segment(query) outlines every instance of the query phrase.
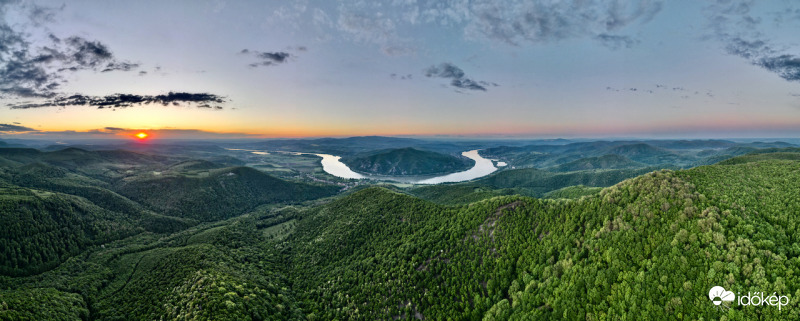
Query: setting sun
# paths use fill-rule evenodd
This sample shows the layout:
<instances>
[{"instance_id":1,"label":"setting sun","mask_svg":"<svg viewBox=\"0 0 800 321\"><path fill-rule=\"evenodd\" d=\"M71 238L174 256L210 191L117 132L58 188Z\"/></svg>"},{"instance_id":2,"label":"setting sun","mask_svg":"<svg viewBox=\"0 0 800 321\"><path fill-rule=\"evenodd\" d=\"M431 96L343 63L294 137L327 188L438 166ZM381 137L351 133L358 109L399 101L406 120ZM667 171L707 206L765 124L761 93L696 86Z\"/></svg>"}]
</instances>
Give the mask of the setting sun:
<instances>
[{"instance_id":1,"label":"setting sun","mask_svg":"<svg viewBox=\"0 0 800 321\"><path fill-rule=\"evenodd\" d=\"M134 136L140 139L144 139L148 137L148 134L143 132L141 132L137 134Z\"/></svg>"}]
</instances>

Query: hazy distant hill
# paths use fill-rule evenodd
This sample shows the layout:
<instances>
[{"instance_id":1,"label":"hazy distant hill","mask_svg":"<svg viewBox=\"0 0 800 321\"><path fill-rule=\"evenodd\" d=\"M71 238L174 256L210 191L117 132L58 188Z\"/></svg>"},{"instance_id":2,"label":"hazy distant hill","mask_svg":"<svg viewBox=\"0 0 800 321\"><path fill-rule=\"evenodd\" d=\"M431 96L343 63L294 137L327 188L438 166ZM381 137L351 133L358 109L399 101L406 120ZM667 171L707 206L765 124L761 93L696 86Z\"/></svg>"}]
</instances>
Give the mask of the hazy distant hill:
<instances>
[{"instance_id":1,"label":"hazy distant hill","mask_svg":"<svg viewBox=\"0 0 800 321\"><path fill-rule=\"evenodd\" d=\"M0 148L11 148L26 147L25 145L21 144L9 143L4 141L0 141Z\"/></svg>"},{"instance_id":2,"label":"hazy distant hill","mask_svg":"<svg viewBox=\"0 0 800 321\"><path fill-rule=\"evenodd\" d=\"M622 155L610 154L597 157L592 157L584 158L564 164L549 168L548 170L556 172L567 172L584 170L607 169L619 169L632 168L647 167L644 163L635 162Z\"/></svg>"},{"instance_id":3,"label":"hazy distant hill","mask_svg":"<svg viewBox=\"0 0 800 321\"><path fill-rule=\"evenodd\" d=\"M333 154L339 156L351 156L359 153L376 150L396 148L401 148L424 145L425 141L415 139L377 136L362 136L360 137L336 138L300 139L293 139L271 140L253 144L253 146L262 149L281 151L289 151Z\"/></svg>"},{"instance_id":4,"label":"hazy distant hill","mask_svg":"<svg viewBox=\"0 0 800 321\"><path fill-rule=\"evenodd\" d=\"M346 164L353 170L359 172L372 174L398 176L421 175L429 175L451 173L469 169L476 163L472 160L464 157L459 157L428 151L411 148L394 149L382 150L358 155L351 157L342 158L342 162Z\"/></svg>"},{"instance_id":5,"label":"hazy distant hill","mask_svg":"<svg viewBox=\"0 0 800 321\"><path fill-rule=\"evenodd\" d=\"M634 144L630 144L613 147L605 151L606 153L624 156L634 161L652 165L659 164L676 164L683 163L689 160L672 151L662 148L657 147L644 143L638 143Z\"/></svg>"},{"instance_id":6,"label":"hazy distant hill","mask_svg":"<svg viewBox=\"0 0 800 321\"><path fill-rule=\"evenodd\" d=\"M577 142L561 145L500 146L483 149L480 153L486 157L495 158L506 162L512 167L523 167L550 168L587 158L603 156L609 154L624 156L630 160L648 165L672 165L685 168L689 167L715 163L731 157L748 153L758 150L768 151L777 148L787 148L795 145L780 141L770 142L756 142L740 143L724 140L643 140L641 141L603 141Z\"/></svg>"}]
</instances>

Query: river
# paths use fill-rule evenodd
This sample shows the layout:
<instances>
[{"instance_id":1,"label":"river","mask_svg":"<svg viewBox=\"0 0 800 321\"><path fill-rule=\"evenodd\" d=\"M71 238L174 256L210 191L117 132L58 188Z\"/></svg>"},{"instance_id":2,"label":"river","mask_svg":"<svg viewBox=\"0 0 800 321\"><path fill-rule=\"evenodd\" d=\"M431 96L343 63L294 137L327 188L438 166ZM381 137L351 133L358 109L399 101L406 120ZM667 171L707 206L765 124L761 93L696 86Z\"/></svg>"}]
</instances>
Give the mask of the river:
<instances>
[{"instance_id":1,"label":"river","mask_svg":"<svg viewBox=\"0 0 800 321\"><path fill-rule=\"evenodd\" d=\"M341 157L327 154L313 154L322 158L321 163L325 172L334 176L350 179L370 179L392 181L404 183L425 184L433 184L468 181L474 179L485 176L497 170L491 159L486 159L479 155L478 150L472 150L461 153L462 155L475 161L475 165L470 169L465 171L453 173L445 175L432 177L428 176L391 176L369 175L358 173L353 171L345 164L340 161Z\"/></svg>"}]
</instances>

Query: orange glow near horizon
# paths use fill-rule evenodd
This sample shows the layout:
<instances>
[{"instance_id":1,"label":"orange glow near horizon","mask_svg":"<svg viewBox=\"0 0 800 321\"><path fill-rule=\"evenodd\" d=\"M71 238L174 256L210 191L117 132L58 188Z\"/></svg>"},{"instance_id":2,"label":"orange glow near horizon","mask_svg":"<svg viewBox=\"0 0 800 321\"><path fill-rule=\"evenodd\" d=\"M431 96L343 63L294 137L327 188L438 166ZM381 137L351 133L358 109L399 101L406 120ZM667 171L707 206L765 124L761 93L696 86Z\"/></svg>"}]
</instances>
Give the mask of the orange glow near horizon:
<instances>
[{"instance_id":1,"label":"orange glow near horizon","mask_svg":"<svg viewBox=\"0 0 800 321\"><path fill-rule=\"evenodd\" d=\"M134 136L138 138L138 139L143 140L149 136L147 133L143 132L140 132Z\"/></svg>"}]
</instances>

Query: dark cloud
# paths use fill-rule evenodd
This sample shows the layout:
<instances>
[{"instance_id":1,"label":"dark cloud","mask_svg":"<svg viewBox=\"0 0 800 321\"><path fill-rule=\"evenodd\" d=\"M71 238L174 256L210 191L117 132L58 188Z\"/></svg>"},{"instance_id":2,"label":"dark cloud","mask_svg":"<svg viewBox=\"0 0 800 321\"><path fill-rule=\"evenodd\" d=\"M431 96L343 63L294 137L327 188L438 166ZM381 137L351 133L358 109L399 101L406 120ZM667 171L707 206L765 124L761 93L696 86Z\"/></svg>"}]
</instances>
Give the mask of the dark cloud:
<instances>
[{"instance_id":1,"label":"dark cloud","mask_svg":"<svg viewBox=\"0 0 800 321\"><path fill-rule=\"evenodd\" d=\"M238 53L246 55L252 55L260 61L248 64L250 67L267 66L272 66L285 63L291 58L295 56L290 53L281 51L277 52L263 52L246 49L243 49ZM301 51L305 51L305 47L297 47L304 49L302 50L295 48L295 50Z\"/></svg>"},{"instance_id":2,"label":"dark cloud","mask_svg":"<svg viewBox=\"0 0 800 321\"><path fill-rule=\"evenodd\" d=\"M104 130L107 131L122 131L126 130L125 128L113 127L105 127Z\"/></svg>"},{"instance_id":3,"label":"dark cloud","mask_svg":"<svg viewBox=\"0 0 800 321\"><path fill-rule=\"evenodd\" d=\"M712 32L711 36L724 44L724 48L727 53L746 59L750 64L757 66L776 74L787 81L800 81L800 57L786 52L780 45L776 45L764 34L760 30L761 19L750 14L756 2L752 0L716 0L706 8L706 15Z\"/></svg>"},{"instance_id":4,"label":"dark cloud","mask_svg":"<svg viewBox=\"0 0 800 321\"><path fill-rule=\"evenodd\" d=\"M25 109L49 107L64 106L90 106L100 108L121 108L147 104L160 104L164 106L173 105L177 106L183 103L189 105L195 105L199 107L212 104L224 104L228 99L217 95L206 93L197 93L171 92L165 95L153 95L117 94L105 96L89 96L83 95L59 96L47 101L39 103L31 103L13 104L7 105L12 109ZM215 109L220 109L223 107L216 105Z\"/></svg>"},{"instance_id":5,"label":"dark cloud","mask_svg":"<svg viewBox=\"0 0 800 321\"><path fill-rule=\"evenodd\" d=\"M487 90L486 86L490 85L497 86L497 84L483 81L475 81L466 77L464 71L460 68L450 63L442 63L437 66L435 65L429 67L424 70L424 75L427 77L450 79L450 85L456 88L462 89L483 91Z\"/></svg>"},{"instance_id":6,"label":"dark cloud","mask_svg":"<svg viewBox=\"0 0 800 321\"><path fill-rule=\"evenodd\" d=\"M800 57L786 54L784 55L769 57L761 57L753 63L777 74L784 79L788 81L800 81Z\"/></svg>"},{"instance_id":7,"label":"dark cloud","mask_svg":"<svg viewBox=\"0 0 800 321\"><path fill-rule=\"evenodd\" d=\"M68 62L74 63L83 68L93 68L104 62L112 60L113 56L110 50L103 44L97 41L90 41L80 37L74 36L66 39L66 44L70 47L67 53L68 57L72 60Z\"/></svg>"},{"instance_id":8,"label":"dark cloud","mask_svg":"<svg viewBox=\"0 0 800 321\"><path fill-rule=\"evenodd\" d=\"M451 80L451 85L454 87L463 89L474 90L486 91L486 88L478 83L470 79L466 78L457 78Z\"/></svg>"},{"instance_id":9,"label":"dark cloud","mask_svg":"<svg viewBox=\"0 0 800 321\"><path fill-rule=\"evenodd\" d=\"M456 79L464 77L465 74L462 69L452 64L448 63L443 63L438 66L431 66L425 70L425 76L428 77L452 78Z\"/></svg>"},{"instance_id":10,"label":"dark cloud","mask_svg":"<svg viewBox=\"0 0 800 321\"><path fill-rule=\"evenodd\" d=\"M767 45L765 41L761 40L753 40L751 41L745 40L739 37L734 37L730 39L727 39L727 43L725 49L729 54L736 55L748 59L754 59L761 56L769 54L772 50Z\"/></svg>"},{"instance_id":11,"label":"dark cloud","mask_svg":"<svg viewBox=\"0 0 800 321\"><path fill-rule=\"evenodd\" d=\"M10 124L4 124L0 123L0 133L7 133L5 134L11 133L32 132L38 131L36 130L28 127ZM14 124L18 124L20 123L16 123Z\"/></svg>"},{"instance_id":12,"label":"dark cloud","mask_svg":"<svg viewBox=\"0 0 800 321\"><path fill-rule=\"evenodd\" d=\"M116 60L107 46L97 41L92 41L81 37L73 36L63 40L52 34L47 35L50 41L48 45L34 47L30 42L28 32L14 29L2 19L0 23L0 92L13 97L34 98L50 98L55 96L60 86L66 81L63 73L83 70L106 71L120 70L127 71L137 68L138 64ZM43 21L49 20L54 11L41 7L34 6L32 15Z\"/></svg>"},{"instance_id":13,"label":"dark cloud","mask_svg":"<svg viewBox=\"0 0 800 321\"><path fill-rule=\"evenodd\" d=\"M291 57L292 56L288 53L284 52L263 52L257 54L257 57L263 59L268 62L271 63L281 63L285 62L287 58Z\"/></svg>"},{"instance_id":14,"label":"dark cloud","mask_svg":"<svg viewBox=\"0 0 800 321\"><path fill-rule=\"evenodd\" d=\"M102 108L111 107L128 107L136 105L155 103L166 105L185 104L193 105L208 104L215 104L215 108L227 100L221 96L207 93L193 93L171 92L165 95L116 94L107 96L89 96L78 93L74 94L67 94L60 91L61 86L67 82L66 77L69 73L85 70L100 72L132 71L139 68L139 64L117 59L109 47L99 41L77 36L61 38L51 33L47 34L48 44L31 44L31 30L20 30L25 24L11 26L6 22L5 15L9 5L17 5L16 1L0 0L0 98L34 98L39 101L7 104L11 109L22 109L59 106L86 105ZM57 12L63 9L24 4L20 7L30 13L28 17L33 25L38 27L42 24L52 22ZM147 71L140 71L138 75L144 75Z\"/></svg>"}]
</instances>

